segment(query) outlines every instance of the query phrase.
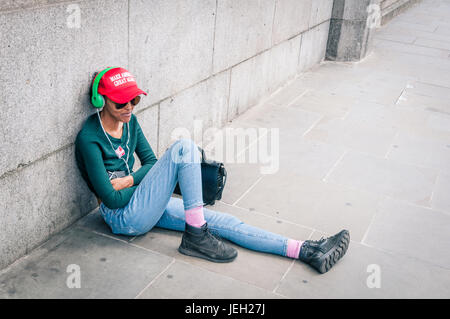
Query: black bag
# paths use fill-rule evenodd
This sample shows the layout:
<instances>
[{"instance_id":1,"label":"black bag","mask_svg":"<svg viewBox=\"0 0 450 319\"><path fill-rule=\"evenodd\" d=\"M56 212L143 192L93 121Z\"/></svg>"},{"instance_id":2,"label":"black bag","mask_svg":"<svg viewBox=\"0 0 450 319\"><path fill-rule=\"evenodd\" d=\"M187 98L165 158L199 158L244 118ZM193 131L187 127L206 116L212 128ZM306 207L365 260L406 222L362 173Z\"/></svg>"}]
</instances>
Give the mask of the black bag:
<instances>
[{"instance_id":1,"label":"black bag","mask_svg":"<svg viewBox=\"0 0 450 319\"><path fill-rule=\"evenodd\" d=\"M218 162L213 160L206 159L203 148L198 147L198 148L202 155L201 169L202 181L203 202L207 205L214 205L215 200L220 200L222 197L222 193L226 183L227 173L223 163ZM177 184L174 191L175 194L182 195L178 183Z\"/></svg>"}]
</instances>

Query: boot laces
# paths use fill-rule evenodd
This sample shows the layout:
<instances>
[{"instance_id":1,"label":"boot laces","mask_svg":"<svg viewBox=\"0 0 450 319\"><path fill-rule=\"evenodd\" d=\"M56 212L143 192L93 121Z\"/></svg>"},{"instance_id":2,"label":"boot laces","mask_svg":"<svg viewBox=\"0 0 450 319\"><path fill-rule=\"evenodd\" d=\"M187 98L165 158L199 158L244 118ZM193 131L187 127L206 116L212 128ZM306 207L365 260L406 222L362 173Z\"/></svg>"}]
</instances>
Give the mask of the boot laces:
<instances>
[{"instance_id":1,"label":"boot laces","mask_svg":"<svg viewBox=\"0 0 450 319\"><path fill-rule=\"evenodd\" d=\"M314 244L320 244L324 242L324 241L328 239L323 237L325 236L320 236L322 237L318 240L311 240L310 242Z\"/></svg>"},{"instance_id":2,"label":"boot laces","mask_svg":"<svg viewBox=\"0 0 450 319\"><path fill-rule=\"evenodd\" d=\"M221 240L221 237L218 235L213 234L210 230L209 228L205 228L204 231L208 237L213 239L218 242L222 241Z\"/></svg>"}]
</instances>

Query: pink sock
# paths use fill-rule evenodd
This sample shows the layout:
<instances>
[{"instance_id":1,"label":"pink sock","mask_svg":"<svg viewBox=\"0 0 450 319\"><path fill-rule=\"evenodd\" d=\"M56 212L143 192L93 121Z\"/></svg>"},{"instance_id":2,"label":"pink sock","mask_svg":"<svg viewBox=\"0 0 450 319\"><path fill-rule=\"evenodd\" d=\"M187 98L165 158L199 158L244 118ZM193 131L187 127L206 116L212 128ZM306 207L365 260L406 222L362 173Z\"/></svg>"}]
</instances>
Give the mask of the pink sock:
<instances>
[{"instance_id":1,"label":"pink sock","mask_svg":"<svg viewBox=\"0 0 450 319\"><path fill-rule=\"evenodd\" d=\"M293 239L288 239L287 251L286 256L292 258L298 259L300 251L300 249L303 243L302 241L292 240Z\"/></svg>"},{"instance_id":2,"label":"pink sock","mask_svg":"<svg viewBox=\"0 0 450 319\"><path fill-rule=\"evenodd\" d=\"M192 226L196 227L200 227L205 223L203 211L203 206L199 206L185 211L185 215L186 223Z\"/></svg>"}]
</instances>

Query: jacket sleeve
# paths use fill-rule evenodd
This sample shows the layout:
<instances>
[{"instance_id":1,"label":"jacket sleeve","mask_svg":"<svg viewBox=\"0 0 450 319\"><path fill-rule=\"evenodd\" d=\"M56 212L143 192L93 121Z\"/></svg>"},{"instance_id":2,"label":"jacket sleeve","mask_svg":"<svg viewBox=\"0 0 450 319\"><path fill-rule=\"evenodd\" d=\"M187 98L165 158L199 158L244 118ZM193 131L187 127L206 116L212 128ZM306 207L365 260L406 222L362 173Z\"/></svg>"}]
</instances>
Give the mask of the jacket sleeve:
<instances>
[{"instance_id":1,"label":"jacket sleeve","mask_svg":"<svg viewBox=\"0 0 450 319\"><path fill-rule=\"evenodd\" d=\"M134 186L117 191L113 187L109 179L108 174L104 165L101 151L99 145L92 141L80 137L79 143L83 145L84 151L80 154L84 162L88 177L95 191L102 201L108 208L113 209L121 208L127 205L137 186Z\"/></svg>"},{"instance_id":2,"label":"jacket sleeve","mask_svg":"<svg viewBox=\"0 0 450 319\"><path fill-rule=\"evenodd\" d=\"M157 159L151 147L143 133L141 127L136 120L137 132L137 142L135 151L141 163L141 167L135 172L131 173L134 179L134 185L139 185L139 184L148 172L153 166L157 161Z\"/></svg>"}]
</instances>

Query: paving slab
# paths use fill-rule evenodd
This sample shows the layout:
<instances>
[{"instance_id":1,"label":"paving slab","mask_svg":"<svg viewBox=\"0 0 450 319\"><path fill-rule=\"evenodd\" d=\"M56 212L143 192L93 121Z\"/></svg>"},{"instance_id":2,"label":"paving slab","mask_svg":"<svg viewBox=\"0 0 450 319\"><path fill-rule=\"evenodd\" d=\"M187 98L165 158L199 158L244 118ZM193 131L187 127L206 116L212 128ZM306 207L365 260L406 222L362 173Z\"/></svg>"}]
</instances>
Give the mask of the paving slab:
<instances>
[{"instance_id":1,"label":"paving slab","mask_svg":"<svg viewBox=\"0 0 450 319\"><path fill-rule=\"evenodd\" d=\"M392 20L391 25L395 26L399 26L407 28L411 30L423 31L430 32L435 32L435 30L439 27L439 23L438 21L434 21L432 20L427 22L423 21L423 23L414 23L398 20Z\"/></svg>"},{"instance_id":2,"label":"paving slab","mask_svg":"<svg viewBox=\"0 0 450 319\"><path fill-rule=\"evenodd\" d=\"M433 48L446 50L450 50L450 43L436 40L420 38L419 38L413 43L416 45L418 45Z\"/></svg>"},{"instance_id":3,"label":"paving slab","mask_svg":"<svg viewBox=\"0 0 450 319\"><path fill-rule=\"evenodd\" d=\"M187 263L176 261L137 297L140 299L215 299L278 299L284 297L266 290L259 288L249 284Z\"/></svg>"},{"instance_id":4,"label":"paving slab","mask_svg":"<svg viewBox=\"0 0 450 319\"><path fill-rule=\"evenodd\" d=\"M79 228L74 227L58 236L53 237L50 241L18 263L9 271L0 275L0 298L57 298L133 298L173 260L169 257L131 246L121 241L113 239ZM79 282L74 276L80 274Z\"/></svg>"},{"instance_id":5,"label":"paving slab","mask_svg":"<svg viewBox=\"0 0 450 319\"><path fill-rule=\"evenodd\" d=\"M414 109L401 106L397 104L395 107L374 103L361 101L361 102L351 108L346 117L345 120L351 123L357 123L362 124L367 127L376 128L389 128L395 130L397 133L402 132L415 131L426 126L427 121L431 113L420 109Z\"/></svg>"},{"instance_id":6,"label":"paving slab","mask_svg":"<svg viewBox=\"0 0 450 319\"><path fill-rule=\"evenodd\" d=\"M318 91L330 92L335 92L341 81L348 79L348 74L355 70L349 66L345 64L332 64L325 61L319 66L314 67L308 71L303 73L297 78L295 80L295 84L304 88L311 89ZM334 81L326 81L326 79L334 75Z\"/></svg>"},{"instance_id":7,"label":"paving slab","mask_svg":"<svg viewBox=\"0 0 450 319\"><path fill-rule=\"evenodd\" d=\"M356 81L354 78L349 78L348 81L341 82L336 93L341 95L345 95L357 98L363 101L374 102L386 105L391 105L395 103L407 84L412 79L409 77L403 76L386 72L376 71L368 72Z\"/></svg>"},{"instance_id":8,"label":"paving slab","mask_svg":"<svg viewBox=\"0 0 450 319\"><path fill-rule=\"evenodd\" d=\"M400 162L434 169L443 172L450 173L450 138L446 140L440 140L416 136L409 134L399 133L393 141L393 144L387 155L387 159L391 159Z\"/></svg>"},{"instance_id":9,"label":"paving slab","mask_svg":"<svg viewBox=\"0 0 450 319\"><path fill-rule=\"evenodd\" d=\"M324 118L319 121L317 125L306 134L305 138L313 141L325 143L343 147L354 150L366 153L380 156L384 156L389 148L397 132L396 128L389 125L376 126L371 123L372 119L367 117L365 121L356 121L350 118L342 118L332 119Z\"/></svg>"},{"instance_id":10,"label":"paving slab","mask_svg":"<svg viewBox=\"0 0 450 319\"><path fill-rule=\"evenodd\" d=\"M437 76L441 71L446 70L450 67L449 61L447 57L447 52L444 52L444 57L436 57L417 54L408 49L404 52L397 51L389 46L385 49L381 48L376 50L372 55L367 57L364 64L360 64L358 67L367 72L376 67L378 71L390 72L417 80L436 85L445 86L450 82L446 72L441 75Z\"/></svg>"},{"instance_id":11,"label":"paving slab","mask_svg":"<svg viewBox=\"0 0 450 319\"><path fill-rule=\"evenodd\" d=\"M392 41L404 43L413 43L417 38L417 36L408 34L397 33L393 33L388 31L383 33L381 32L377 33L374 38L377 39Z\"/></svg>"},{"instance_id":12,"label":"paving slab","mask_svg":"<svg viewBox=\"0 0 450 319\"><path fill-rule=\"evenodd\" d=\"M253 127L270 128L278 128L281 135L284 134L302 135L307 131L321 118L320 114L307 111L283 107L274 107L270 104L266 104L250 109L233 122L249 126L250 123Z\"/></svg>"},{"instance_id":13,"label":"paving slab","mask_svg":"<svg viewBox=\"0 0 450 319\"><path fill-rule=\"evenodd\" d=\"M351 151L346 154L329 177L329 181L348 186L356 189L360 189L388 196L397 199L406 200L414 204L429 207L433 188L437 177L437 173L431 169L396 162L389 160Z\"/></svg>"},{"instance_id":14,"label":"paving slab","mask_svg":"<svg viewBox=\"0 0 450 319\"><path fill-rule=\"evenodd\" d=\"M133 242L133 244L166 255L213 272L219 273L243 282L249 283L255 286L271 291L275 288L285 273L291 265L292 259L285 257L254 251L247 249L230 242L238 251L238 257L231 263L222 264L212 263L208 261L183 255L178 252L178 247L181 241L182 233L164 229L156 228L144 236L138 236ZM207 208L233 215L250 225L264 229L287 237L301 240L309 237L311 230L305 227L286 222L270 217L257 215L251 211L218 202L217 204L212 207Z\"/></svg>"},{"instance_id":15,"label":"paving slab","mask_svg":"<svg viewBox=\"0 0 450 319\"><path fill-rule=\"evenodd\" d=\"M301 240L308 239L312 234L313 230L307 227L301 226L291 222L278 218L275 216L271 216L258 211L253 206L247 209L233 205L229 205L220 201L211 209L230 213L238 218L242 221L250 225L264 229L274 233L279 234L292 239Z\"/></svg>"},{"instance_id":16,"label":"paving slab","mask_svg":"<svg viewBox=\"0 0 450 319\"><path fill-rule=\"evenodd\" d=\"M278 164L278 170L272 172L276 173L279 171L287 173L291 172L297 174L301 174L302 176L315 178L320 180L326 177L333 167L344 154L347 150L343 147L337 146L309 140L303 137L292 135L284 135L280 134L280 140Z\"/></svg>"},{"instance_id":17,"label":"paving slab","mask_svg":"<svg viewBox=\"0 0 450 319\"><path fill-rule=\"evenodd\" d=\"M417 37L417 39L423 39L441 41L445 42L449 42L450 40L450 36L438 34L431 32L412 30L406 28L402 28L401 27L397 28L390 28L384 33L389 34L394 34L393 30L397 34L401 34L406 36L408 35Z\"/></svg>"},{"instance_id":18,"label":"paving slab","mask_svg":"<svg viewBox=\"0 0 450 319\"><path fill-rule=\"evenodd\" d=\"M225 188L222 194L221 200L226 203L231 204L235 203L254 183L256 183L261 176L260 166L259 164L239 163L233 163L231 164L227 164L226 168L227 172L227 179Z\"/></svg>"},{"instance_id":19,"label":"paving slab","mask_svg":"<svg viewBox=\"0 0 450 319\"><path fill-rule=\"evenodd\" d=\"M253 134L247 134L250 139L246 144L246 148L239 147L235 159L231 162L226 162L228 175L227 180L234 184L234 188L224 191L226 200L224 201L230 203L230 199L232 198L237 200L236 196L240 196L252 185L260 178L269 174L276 174L279 170L290 172L301 173L306 176L311 176L323 179L340 157L344 154L345 150L343 147L326 144L319 142L308 140L297 134L292 134L285 130L280 133L275 133L272 127L265 135L260 132Z\"/></svg>"},{"instance_id":20,"label":"paving slab","mask_svg":"<svg viewBox=\"0 0 450 319\"><path fill-rule=\"evenodd\" d=\"M351 188L325 182L321 180L306 177L297 173L284 171L276 174L266 176L251 189L236 205L248 209L252 208L265 214L314 229L318 229L330 233L335 233L345 228L349 229L355 239L361 241L375 211L378 200L378 195ZM271 185L277 185L276 189Z\"/></svg>"},{"instance_id":21,"label":"paving slab","mask_svg":"<svg viewBox=\"0 0 450 319\"><path fill-rule=\"evenodd\" d=\"M450 188L450 174L440 174L437 179L432 198L431 202L431 206L433 209L440 210L450 213L450 198L448 195L448 191Z\"/></svg>"},{"instance_id":22,"label":"paving slab","mask_svg":"<svg viewBox=\"0 0 450 319\"><path fill-rule=\"evenodd\" d=\"M101 235L105 235L115 239L124 241L128 242L132 240L135 236L120 235L112 233L111 229L105 221L101 215L99 208L97 208L82 218L74 224L75 227L79 227L93 232Z\"/></svg>"},{"instance_id":23,"label":"paving slab","mask_svg":"<svg viewBox=\"0 0 450 319\"><path fill-rule=\"evenodd\" d=\"M413 92L406 90L401 96L398 100L397 105L405 107L413 108L421 110L425 110L433 112L440 112L446 114L450 114L450 106L448 102L448 99L442 98L435 96L430 96L413 93Z\"/></svg>"},{"instance_id":24,"label":"paving slab","mask_svg":"<svg viewBox=\"0 0 450 319\"><path fill-rule=\"evenodd\" d=\"M358 102L357 99L351 97L339 95L339 94L309 89L299 98L291 104L291 107L297 108L320 114L328 119L341 118L345 117L352 106L353 106Z\"/></svg>"},{"instance_id":25,"label":"paving slab","mask_svg":"<svg viewBox=\"0 0 450 319\"><path fill-rule=\"evenodd\" d=\"M450 32L448 26L449 25L441 25L437 27L434 32L437 34L448 36L450 36Z\"/></svg>"},{"instance_id":26,"label":"paving slab","mask_svg":"<svg viewBox=\"0 0 450 319\"><path fill-rule=\"evenodd\" d=\"M266 132L265 128L261 128L254 124L248 123L242 121L234 120L221 130L218 133L210 142L204 145L205 154L207 158L224 163L227 171L227 175L226 186L222 195L222 200L229 204L233 203L260 178L265 164L258 161L258 151L252 153L251 145L255 144L257 149L261 142L270 139L272 134Z\"/></svg>"},{"instance_id":27,"label":"paving slab","mask_svg":"<svg viewBox=\"0 0 450 319\"><path fill-rule=\"evenodd\" d=\"M266 175L243 197L235 204L246 209L252 208L263 213L299 224L304 225L299 212L306 211L310 211L316 206L321 194L323 187L322 182L315 179L304 177L298 174L291 172L281 171L276 174ZM278 185L275 188L271 185ZM280 198L284 200L275 200Z\"/></svg>"},{"instance_id":28,"label":"paving slab","mask_svg":"<svg viewBox=\"0 0 450 319\"><path fill-rule=\"evenodd\" d=\"M320 275L308 266L301 263L295 263L291 270L282 281L276 292L291 298L355 298L360 299L371 298L447 298L450 292L448 283L450 279L450 270L435 266L431 266L417 259L385 252L353 242L351 242L346 255L333 267L333 271ZM379 274L379 282L375 277Z\"/></svg>"},{"instance_id":29,"label":"paving slab","mask_svg":"<svg viewBox=\"0 0 450 319\"><path fill-rule=\"evenodd\" d=\"M365 233L370 224L373 217L376 212L376 208L379 201L379 195L359 190L351 189L332 184L328 184L319 204L313 212L303 213L304 222L308 225L314 225L314 228L321 230L329 234L334 234L344 229L350 230L351 239L358 242L362 240Z\"/></svg>"},{"instance_id":30,"label":"paving slab","mask_svg":"<svg viewBox=\"0 0 450 319\"><path fill-rule=\"evenodd\" d=\"M447 229L450 229L450 214L448 214L427 208L416 206L400 201L387 198L381 201L377 212L371 224L366 238L364 242L371 246L417 258L425 262L434 264L450 271L450 251L442 246L450 242L450 234Z\"/></svg>"},{"instance_id":31,"label":"paving slab","mask_svg":"<svg viewBox=\"0 0 450 319\"><path fill-rule=\"evenodd\" d=\"M307 89L303 83L304 82L297 80L302 76L299 76L289 82L274 93L266 102L278 106L287 106L294 102L305 93Z\"/></svg>"},{"instance_id":32,"label":"paving slab","mask_svg":"<svg viewBox=\"0 0 450 319\"><path fill-rule=\"evenodd\" d=\"M448 57L448 51L446 50L428 47L415 45L392 41L387 41L383 39L377 38L379 39L374 39L374 47L382 51L386 50L399 52L424 56L445 58Z\"/></svg>"},{"instance_id":33,"label":"paving slab","mask_svg":"<svg viewBox=\"0 0 450 319\"><path fill-rule=\"evenodd\" d=\"M413 91L411 92L419 95L423 95L437 98L448 99L450 98L450 87L438 86L427 83L417 81L413 83L410 86L406 88L406 92Z\"/></svg>"},{"instance_id":34,"label":"paving slab","mask_svg":"<svg viewBox=\"0 0 450 319\"><path fill-rule=\"evenodd\" d=\"M300 77L295 81L302 82L303 86L309 89L337 96L341 98L352 98L358 101L369 101L389 105L396 101L407 84L417 78L412 74L392 73L388 65L385 70L383 68L388 62L375 53L367 57L364 64L333 63L327 62L324 63L310 72L305 73L302 77ZM365 69L364 65L369 62L377 65L376 72L370 67ZM333 77L333 81L328 80Z\"/></svg>"},{"instance_id":35,"label":"paving slab","mask_svg":"<svg viewBox=\"0 0 450 319\"><path fill-rule=\"evenodd\" d=\"M433 112L428 119L427 124L430 128L441 133L446 133L450 133L450 114L439 112ZM447 138L447 134L445 135Z\"/></svg>"},{"instance_id":36,"label":"paving slab","mask_svg":"<svg viewBox=\"0 0 450 319\"><path fill-rule=\"evenodd\" d=\"M422 110L419 108L411 108L407 106L398 105L392 109L391 115L388 115L387 120L392 122L398 129L398 134L407 134L421 138L433 140L434 142L447 143L450 137L450 131L449 127L450 115L437 110L426 109Z\"/></svg>"}]
</instances>

